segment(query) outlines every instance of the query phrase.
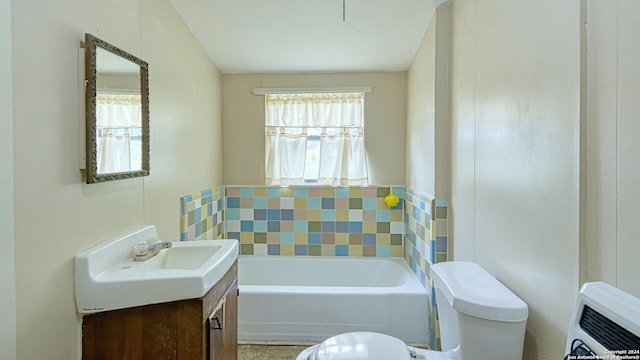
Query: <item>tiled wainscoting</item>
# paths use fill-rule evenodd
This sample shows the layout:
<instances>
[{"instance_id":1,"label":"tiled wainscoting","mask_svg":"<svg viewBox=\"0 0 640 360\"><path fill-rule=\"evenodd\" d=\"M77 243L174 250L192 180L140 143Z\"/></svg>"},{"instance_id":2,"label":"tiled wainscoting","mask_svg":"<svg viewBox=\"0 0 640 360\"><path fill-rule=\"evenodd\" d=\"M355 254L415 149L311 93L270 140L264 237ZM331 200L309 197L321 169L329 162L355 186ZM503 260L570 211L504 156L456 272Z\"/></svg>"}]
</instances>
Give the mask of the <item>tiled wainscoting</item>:
<instances>
[{"instance_id":1,"label":"tiled wainscoting","mask_svg":"<svg viewBox=\"0 0 640 360\"><path fill-rule=\"evenodd\" d=\"M373 187L227 187L225 222L227 237L240 239L241 254L246 255L326 256L354 256L403 257L403 203L404 187L393 188L393 192L402 201L396 206L390 209L383 200L390 193L390 187Z\"/></svg>"},{"instance_id":2,"label":"tiled wainscoting","mask_svg":"<svg viewBox=\"0 0 640 360\"><path fill-rule=\"evenodd\" d=\"M180 199L181 208L180 217L180 240L218 239L223 237L224 231L224 187L220 186L213 189L207 189L194 193L183 196Z\"/></svg>"},{"instance_id":3,"label":"tiled wainscoting","mask_svg":"<svg viewBox=\"0 0 640 360\"><path fill-rule=\"evenodd\" d=\"M430 325L429 344L432 349L440 349L440 338L434 286L429 276L430 265L447 260L448 242L448 204L446 199L432 199L409 188L382 186L356 187L275 187L253 186L220 186L213 189L207 189L181 197L180 240L214 239L225 237L239 240L241 255L310 256L348 256L403 257L430 294ZM383 200L391 191L401 200L396 207L389 208Z\"/></svg>"},{"instance_id":4,"label":"tiled wainscoting","mask_svg":"<svg viewBox=\"0 0 640 360\"><path fill-rule=\"evenodd\" d=\"M405 227L404 255L406 260L430 294L429 318L430 324L429 344L432 349L440 349L440 337L434 286L429 276L430 265L447 260L448 238L448 226L447 222L448 208L447 199L431 199L410 189L405 190Z\"/></svg>"}]
</instances>

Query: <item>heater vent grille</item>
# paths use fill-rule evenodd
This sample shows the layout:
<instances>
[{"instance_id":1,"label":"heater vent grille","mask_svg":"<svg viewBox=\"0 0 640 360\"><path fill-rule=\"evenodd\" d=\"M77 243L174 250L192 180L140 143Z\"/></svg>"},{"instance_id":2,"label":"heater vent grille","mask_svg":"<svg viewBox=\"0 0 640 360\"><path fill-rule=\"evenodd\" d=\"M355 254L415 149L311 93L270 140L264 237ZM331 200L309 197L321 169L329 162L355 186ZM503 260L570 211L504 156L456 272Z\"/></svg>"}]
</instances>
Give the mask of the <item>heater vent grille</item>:
<instances>
[{"instance_id":1,"label":"heater vent grille","mask_svg":"<svg viewBox=\"0 0 640 360\"><path fill-rule=\"evenodd\" d=\"M595 340L608 350L615 351L619 351L636 350L640 349L640 338L618 324L586 305L585 304L580 321L580 327Z\"/></svg>"}]
</instances>

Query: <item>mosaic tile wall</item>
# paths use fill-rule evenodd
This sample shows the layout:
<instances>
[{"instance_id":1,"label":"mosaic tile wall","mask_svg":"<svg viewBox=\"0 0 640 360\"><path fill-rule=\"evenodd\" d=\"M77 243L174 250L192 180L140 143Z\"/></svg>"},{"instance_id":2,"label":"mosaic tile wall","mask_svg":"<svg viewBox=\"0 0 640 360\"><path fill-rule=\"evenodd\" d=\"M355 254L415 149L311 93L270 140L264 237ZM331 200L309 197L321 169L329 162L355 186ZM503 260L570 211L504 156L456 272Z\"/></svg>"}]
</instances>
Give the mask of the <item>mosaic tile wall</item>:
<instances>
[{"instance_id":1,"label":"mosaic tile wall","mask_svg":"<svg viewBox=\"0 0 640 360\"><path fill-rule=\"evenodd\" d=\"M227 237L239 239L241 255L325 256L347 256L402 257L404 253L403 242L404 224L403 220L404 194L404 187L393 188L393 193L401 199L397 206L390 208L385 204L384 199L390 192L390 187L234 187L228 186L226 190L225 224Z\"/></svg>"},{"instance_id":2,"label":"mosaic tile wall","mask_svg":"<svg viewBox=\"0 0 640 360\"><path fill-rule=\"evenodd\" d=\"M431 199L408 188L405 192L405 239L404 243L405 259L430 294L429 314L430 324L429 344L432 349L440 349L440 336L434 285L429 276L430 265L447 260L448 240L448 203L446 199Z\"/></svg>"},{"instance_id":3,"label":"mosaic tile wall","mask_svg":"<svg viewBox=\"0 0 640 360\"><path fill-rule=\"evenodd\" d=\"M222 238L224 231L224 187L220 186L213 189L206 189L199 192L186 195L180 198L181 207L180 226L180 240L184 241L189 240L214 239Z\"/></svg>"}]
</instances>

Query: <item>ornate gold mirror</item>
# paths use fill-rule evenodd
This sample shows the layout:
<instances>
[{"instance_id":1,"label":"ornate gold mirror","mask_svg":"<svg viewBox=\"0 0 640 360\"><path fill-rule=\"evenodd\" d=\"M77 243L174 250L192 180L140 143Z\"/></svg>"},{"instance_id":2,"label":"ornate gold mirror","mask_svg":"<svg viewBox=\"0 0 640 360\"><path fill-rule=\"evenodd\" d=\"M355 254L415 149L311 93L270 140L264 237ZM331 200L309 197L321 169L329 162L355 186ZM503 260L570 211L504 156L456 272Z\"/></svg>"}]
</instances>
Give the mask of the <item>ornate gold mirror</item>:
<instances>
[{"instance_id":1,"label":"ornate gold mirror","mask_svg":"<svg viewBox=\"0 0 640 360\"><path fill-rule=\"evenodd\" d=\"M90 34L85 34L85 48L86 60L85 64L86 90L86 183L93 183L138 177L149 175L150 168L149 163L149 104L148 63Z\"/></svg>"}]
</instances>

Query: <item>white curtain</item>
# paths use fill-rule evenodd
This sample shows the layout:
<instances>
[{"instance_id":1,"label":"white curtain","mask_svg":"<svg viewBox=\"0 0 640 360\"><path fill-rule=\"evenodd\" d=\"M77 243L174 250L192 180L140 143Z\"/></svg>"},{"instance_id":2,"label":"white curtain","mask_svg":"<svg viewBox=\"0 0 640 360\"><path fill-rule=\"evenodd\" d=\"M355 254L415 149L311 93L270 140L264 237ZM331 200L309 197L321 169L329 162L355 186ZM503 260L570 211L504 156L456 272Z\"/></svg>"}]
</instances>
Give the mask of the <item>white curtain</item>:
<instances>
[{"instance_id":1,"label":"white curtain","mask_svg":"<svg viewBox=\"0 0 640 360\"><path fill-rule=\"evenodd\" d=\"M363 113L364 93L324 93L320 94L269 94L265 95L266 155L266 185L297 185L302 184L337 185L368 185L368 178L364 140L364 118Z\"/></svg>"},{"instance_id":2,"label":"white curtain","mask_svg":"<svg viewBox=\"0 0 640 360\"><path fill-rule=\"evenodd\" d=\"M141 98L139 94L96 94L96 124L98 135L96 139L97 143L97 170L98 174L140 170L142 165L137 152L131 150L131 135L140 133L141 125Z\"/></svg>"}]
</instances>

